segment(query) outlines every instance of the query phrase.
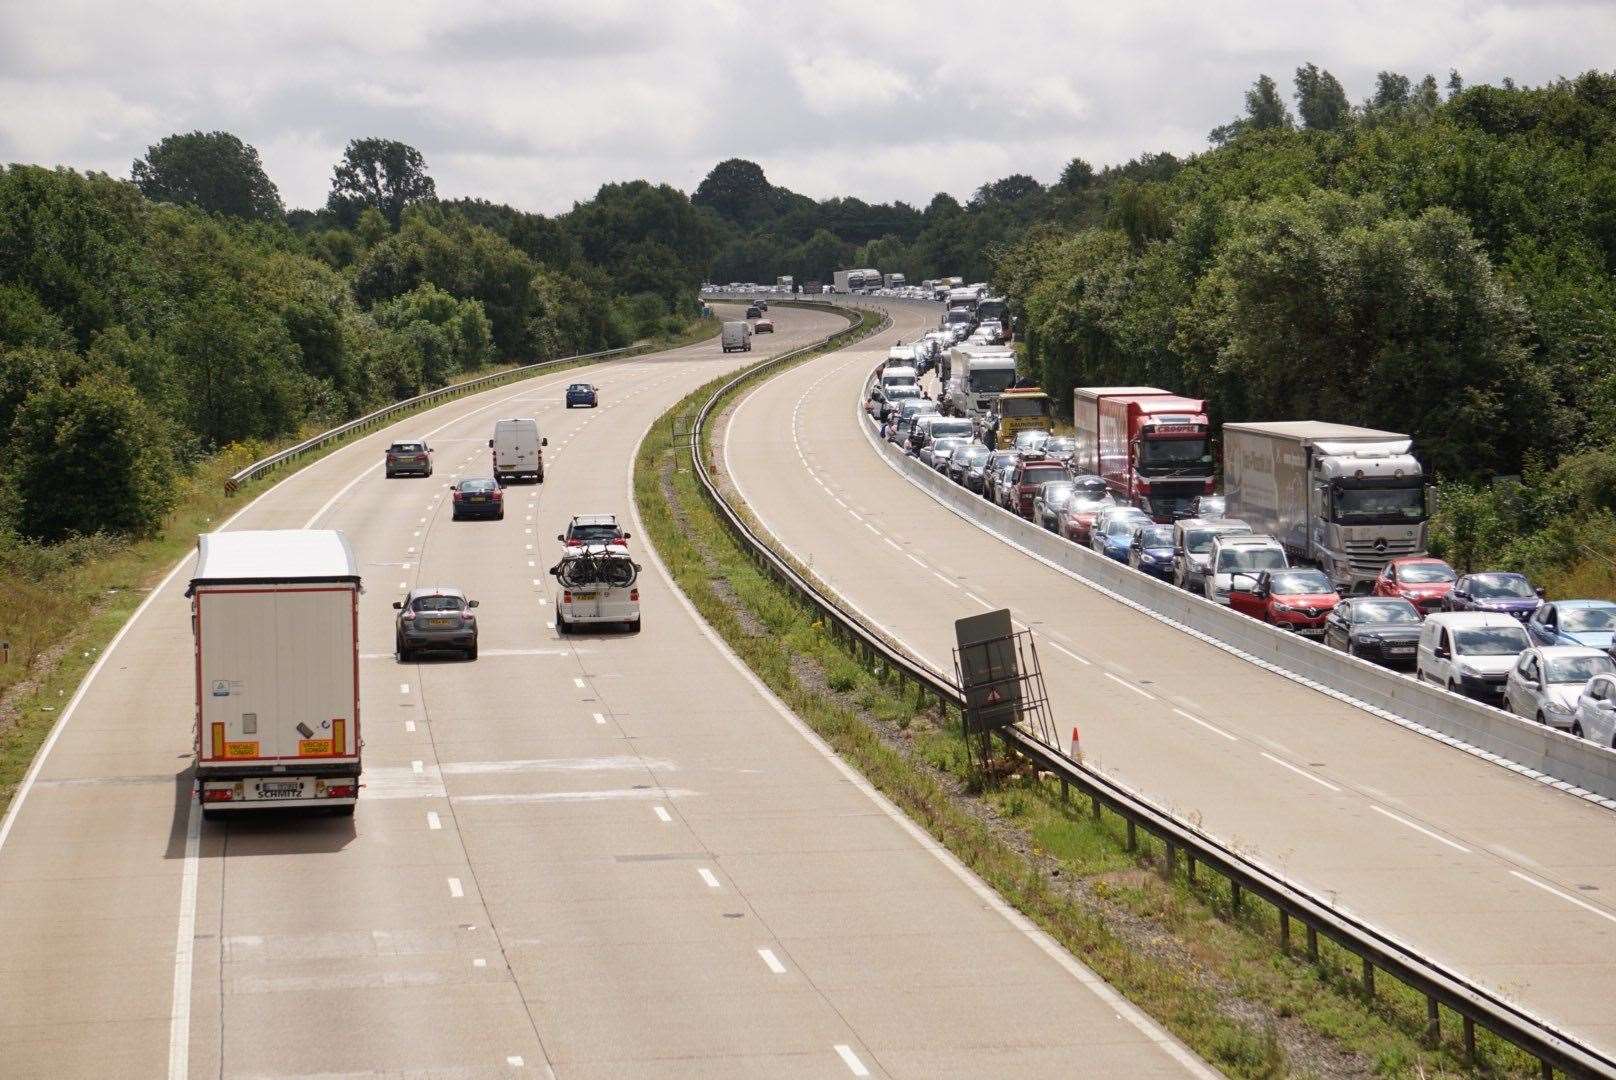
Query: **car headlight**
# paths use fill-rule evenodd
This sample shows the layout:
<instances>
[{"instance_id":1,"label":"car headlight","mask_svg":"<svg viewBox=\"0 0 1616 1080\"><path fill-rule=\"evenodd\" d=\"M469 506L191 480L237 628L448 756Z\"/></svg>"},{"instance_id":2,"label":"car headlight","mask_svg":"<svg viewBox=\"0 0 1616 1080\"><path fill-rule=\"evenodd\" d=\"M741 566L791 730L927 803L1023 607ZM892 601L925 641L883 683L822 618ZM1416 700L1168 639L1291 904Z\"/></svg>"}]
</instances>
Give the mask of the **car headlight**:
<instances>
[{"instance_id":1,"label":"car headlight","mask_svg":"<svg viewBox=\"0 0 1616 1080\"><path fill-rule=\"evenodd\" d=\"M1558 702L1551 700L1544 701L1544 708L1546 713L1562 716L1569 716L1572 712L1571 708Z\"/></svg>"},{"instance_id":2,"label":"car headlight","mask_svg":"<svg viewBox=\"0 0 1616 1080\"><path fill-rule=\"evenodd\" d=\"M1295 611L1296 609L1290 605L1279 602L1273 603L1273 609L1277 612L1290 613Z\"/></svg>"}]
</instances>

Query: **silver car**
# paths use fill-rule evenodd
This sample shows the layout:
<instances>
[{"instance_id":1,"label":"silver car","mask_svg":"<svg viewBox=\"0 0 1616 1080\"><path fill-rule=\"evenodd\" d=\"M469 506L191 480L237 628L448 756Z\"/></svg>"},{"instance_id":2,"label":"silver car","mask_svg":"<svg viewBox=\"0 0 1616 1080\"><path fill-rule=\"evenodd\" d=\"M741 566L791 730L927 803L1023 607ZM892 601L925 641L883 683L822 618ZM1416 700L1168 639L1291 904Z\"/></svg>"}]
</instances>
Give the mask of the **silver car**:
<instances>
[{"instance_id":1,"label":"silver car","mask_svg":"<svg viewBox=\"0 0 1616 1080\"><path fill-rule=\"evenodd\" d=\"M1578 703L1583 688L1596 676L1616 673L1616 661L1602 651L1587 646L1539 646L1525 650L1510 669L1505 684L1504 695L1506 708L1517 715L1562 730L1574 730Z\"/></svg>"},{"instance_id":2,"label":"silver car","mask_svg":"<svg viewBox=\"0 0 1616 1080\"><path fill-rule=\"evenodd\" d=\"M1599 745L1616 749L1616 675L1598 675L1590 680L1578 697L1572 732Z\"/></svg>"},{"instance_id":3,"label":"silver car","mask_svg":"<svg viewBox=\"0 0 1616 1080\"><path fill-rule=\"evenodd\" d=\"M478 608L478 600L468 600L460 589L447 586L415 588L402 600L392 604L399 613L396 617L396 651L400 662L410 662L419 651L440 650L462 652L467 660L476 660L478 650L478 628L472 609Z\"/></svg>"}]
</instances>

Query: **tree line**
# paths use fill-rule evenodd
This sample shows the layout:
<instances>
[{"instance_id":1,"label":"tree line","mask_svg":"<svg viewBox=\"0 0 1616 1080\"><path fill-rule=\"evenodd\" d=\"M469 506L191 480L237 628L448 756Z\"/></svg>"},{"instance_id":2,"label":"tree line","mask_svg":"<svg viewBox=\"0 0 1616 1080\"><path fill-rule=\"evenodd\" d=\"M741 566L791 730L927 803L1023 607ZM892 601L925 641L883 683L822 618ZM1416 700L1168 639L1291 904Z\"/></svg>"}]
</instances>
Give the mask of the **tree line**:
<instances>
[{"instance_id":1,"label":"tree line","mask_svg":"<svg viewBox=\"0 0 1616 1080\"><path fill-rule=\"evenodd\" d=\"M507 360L538 360L616 346L681 329L697 314L696 289L716 251L719 223L673 188L642 183L610 184L566 214L548 217L477 199L439 200L423 154L401 142L355 139L334 168L328 205L317 211L286 210L255 149L227 132L193 132L165 137L131 166L131 180L21 164L0 169L0 544L49 543L95 534L140 536L154 531L174 502L179 481L206 456L234 444L257 444L335 422Z\"/></svg>"}]
</instances>

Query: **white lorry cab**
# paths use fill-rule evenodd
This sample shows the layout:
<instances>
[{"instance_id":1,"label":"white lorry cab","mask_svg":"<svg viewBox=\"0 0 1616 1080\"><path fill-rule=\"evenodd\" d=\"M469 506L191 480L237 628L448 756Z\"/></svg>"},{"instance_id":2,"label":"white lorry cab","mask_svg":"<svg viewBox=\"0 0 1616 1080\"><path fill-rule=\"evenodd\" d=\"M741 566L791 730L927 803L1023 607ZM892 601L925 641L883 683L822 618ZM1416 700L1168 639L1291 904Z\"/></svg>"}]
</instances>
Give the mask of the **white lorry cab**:
<instances>
[{"instance_id":1,"label":"white lorry cab","mask_svg":"<svg viewBox=\"0 0 1616 1080\"><path fill-rule=\"evenodd\" d=\"M547 445L547 438L542 437L537 420L533 418L511 418L496 421L494 437L488 441L492 452L492 467L495 480L501 483L523 477L531 477L535 482L542 483L544 479L544 466L542 448Z\"/></svg>"},{"instance_id":2,"label":"white lorry cab","mask_svg":"<svg viewBox=\"0 0 1616 1080\"><path fill-rule=\"evenodd\" d=\"M739 351L751 351L752 326L744 320L726 321L722 327L721 345L724 352Z\"/></svg>"},{"instance_id":3,"label":"white lorry cab","mask_svg":"<svg viewBox=\"0 0 1616 1080\"><path fill-rule=\"evenodd\" d=\"M205 817L270 806L328 807L343 815L353 814L361 775L358 658L358 599L362 587L357 560L343 533L329 530L242 530L200 535L197 559L189 590L195 657L196 709L196 793Z\"/></svg>"},{"instance_id":4,"label":"white lorry cab","mask_svg":"<svg viewBox=\"0 0 1616 1080\"><path fill-rule=\"evenodd\" d=\"M579 626L615 624L631 632L638 632L641 627L640 599L637 582L641 567L632 560L625 545L620 542L568 547L562 559L548 572L557 579L559 590L554 603L556 627L559 634L575 632Z\"/></svg>"}]
</instances>

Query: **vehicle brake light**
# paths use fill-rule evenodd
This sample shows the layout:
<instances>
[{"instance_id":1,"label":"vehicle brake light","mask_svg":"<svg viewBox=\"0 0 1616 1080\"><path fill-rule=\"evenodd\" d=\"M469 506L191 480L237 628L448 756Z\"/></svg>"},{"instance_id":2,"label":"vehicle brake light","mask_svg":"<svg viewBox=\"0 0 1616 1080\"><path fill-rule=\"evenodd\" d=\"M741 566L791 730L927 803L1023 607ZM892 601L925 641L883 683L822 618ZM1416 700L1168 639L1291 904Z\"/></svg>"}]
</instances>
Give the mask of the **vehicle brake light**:
<instances>
[{"instance_id":1,"label":"vehicle brake light","mask_svg":"<svg viewBox=\"0 0 1616 1080\"><path fill-rule=\"evenodd\" d=\"M324 793L326 797L335 798L354 798L357 794L357 785L352 783L343 784L327 784Z\"/></svg>"},{"instance_id":2,"label":"vehicle brake light","mask_svg":"<svg viewBox=\"0 0 1616 1080\"><path fill-rule=\"evenodd\" d=\"M570 591L563 591L563 603L572 603L572 595Z\"/></svg>"},{"instance_id":3,"label":"vehicle brake light","mask_svg":"<svg viewBox=\"0 0 1616 1080\"><path fill-rule=\"evenodd\" d=\"M503 492L497 488L492 493L494 500L498 501L502 500Z\"/></svg>"},{"instance_id":4,"label":"vehicle brake light","mask_svg":"<svg viewBox=\"0 0 1616 1080\"><path fill-rule=\"evenodd\" d=\"M630 600L637 603L640 599L639 590L636 588L631 589L630 596Z\"/></svg>"},{"instance_id":5,"label":"vehicle brake light","mask_svg":"<svg viewBox=\"0 0 1616 1080\"><path fill-rule=\"evenodd\" d=\"M203 790L202 797L202 801L207 802L213 802L232 801L233 797L233 791L229 788L212 788Z\"/></svg>"}]
</instances>

